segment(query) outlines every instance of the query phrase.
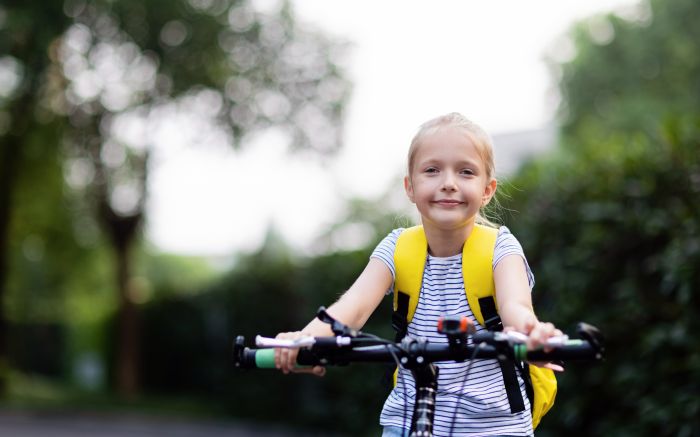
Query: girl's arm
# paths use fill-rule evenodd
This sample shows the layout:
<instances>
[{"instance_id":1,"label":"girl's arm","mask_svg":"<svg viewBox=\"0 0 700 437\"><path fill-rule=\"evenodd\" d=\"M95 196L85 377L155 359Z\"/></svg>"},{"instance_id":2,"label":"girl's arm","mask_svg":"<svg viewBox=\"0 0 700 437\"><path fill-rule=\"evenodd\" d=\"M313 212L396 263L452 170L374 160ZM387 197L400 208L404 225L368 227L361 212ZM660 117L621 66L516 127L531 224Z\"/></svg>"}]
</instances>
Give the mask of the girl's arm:
<instances>
[{"instance_id":1,"label":"girl's arm","mask_svg":"<svg viewBox=\"0 0 700 437\"><path fill-rule=\"evenodd\" d=\"M509 327L529 335L528 347L534 348L545 343L548 338L562 333L550 323L543 323L538 320L533 309L530 289L524 262L521 256L514 254L503 257L494 271L494 280L496 288L496 297L498 304L498 311L504 327Z\"/></svg>"},{"instance_id":2,"label":"girl's arm","mask_svg":"<svg viewBox=\"0 0 700 437\"><path fill-rule=\"evenodd\" d=\"M350 288L332 305L327 310L330 315L342 323L347 325L354 329L361 329L382 300L393 281L389 268L379 259L371 258L364 270ZM296 338L307 335L316 336L328 336L333 335L329 325L315 318L301 331L278 334L277 338ZM298 351L293 349L275 349L275 356L276 367L286 373L293 371ZM316 367L311 371L315 374L322 375L324 368Z\"/></svg>"}]
</instances>

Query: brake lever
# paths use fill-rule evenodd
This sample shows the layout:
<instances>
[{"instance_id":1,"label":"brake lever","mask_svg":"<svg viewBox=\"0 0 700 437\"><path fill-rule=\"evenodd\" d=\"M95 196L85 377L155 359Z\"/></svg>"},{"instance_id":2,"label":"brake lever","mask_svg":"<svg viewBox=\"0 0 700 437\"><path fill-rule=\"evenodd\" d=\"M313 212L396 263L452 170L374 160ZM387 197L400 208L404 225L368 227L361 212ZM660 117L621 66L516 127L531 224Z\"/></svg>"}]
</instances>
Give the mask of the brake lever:
<instances>
[{"instance_id":1,"label":"brake lever","mask_svg":"<svg viewBox=\"0 0 700 437\"><path fill-rule=\"evenodd\" d=\"M332 345L341 347L351 345L352 339L346 336L326 337L319 337L307 336L294 339L282 339L265 337L258 335L255 339L255 343L258 348L282 348L293 349L310 348L317 345L327 346Z\"/></svg>"},{"instance_id":2,"label":"brake lever","mask_svg":"<svg viewBox=\"0 0 700 437\"><path fill-rule=\"evenodd\" d=\"M502 333L509 342L513 344L522 344L527 343L528 336L522 333L515 331L511 331L506 333ZM549 338L544 342L543 346L560 346L564 345L569 341L569 337L566 335L561 335L555 336Z\"/></svg>"},{"instance_id":3,"label":"brake lever","mask_svg":"<svg viewBox=\"0 0 700 437\"><path fill-rule=\"evenodd\" d=\"M315 342L314 337L308 336L295 339L281 339L264 337L259 335L255 339L256 346L260 348L286 348L297 349L307 347L311 347Z\"/></svg>"},{"instance_id":4,"label":"brake lever","mask_svg":"<svg viewBox=\"0 0 700 437\"><path fill-rule=\"evenodd\" d=\"M332 331L336 336L340 336L357 337L360 332L347 326L338 321L329 314L324 306L320 306L317 312L317 318L321 321L330 325Z\"/></svg>"},{"instance_id":5,"label":"brake lever","mask_svg":"<svg viewBox=\"0 0 700 437\"><path fill-rule=\"evenodd\" d=\"M509 331L507 332L501 331L479 334L475 335L475 341L479 340L489 342L506 342L510 344L524 344L528 341L528 336L517 331ZM559 346L566 345L569 340L568 335L561 335L548 338L542 346L550 346L554 347Z\"/></svg>"},{"instance_id":6,"label":"brake lever","mask_svg":"<svg viewBox=\"0 0 700 437\"><path fill-rule=\"evenodd\" d=\"M601 359L605 350L604 345L604 337L598 328L592 325L583 322L579 322L577 326L577 331L580 337L585 340L594 348L597 353L597 357Z\"/></svg>"}]
</instances>

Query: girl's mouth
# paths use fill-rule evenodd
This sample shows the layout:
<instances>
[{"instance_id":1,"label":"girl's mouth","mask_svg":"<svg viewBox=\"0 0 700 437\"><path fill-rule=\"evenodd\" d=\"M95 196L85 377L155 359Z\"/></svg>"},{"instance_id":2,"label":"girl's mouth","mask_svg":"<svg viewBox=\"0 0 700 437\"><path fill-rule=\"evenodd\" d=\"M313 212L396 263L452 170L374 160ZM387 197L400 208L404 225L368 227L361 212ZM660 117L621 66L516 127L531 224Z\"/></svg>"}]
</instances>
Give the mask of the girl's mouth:
<instances>
[{"instance_id":1,"label":"girl's mouth","mask_svg":"<svg viewBox=\"0 0 700 437\"><path fill-rule=\"evenodd\" d=\"M444 206L454 206L462 204L460 201L452 199L441 199L433 202L439 205Z\"/></svg>"}]
</instances>

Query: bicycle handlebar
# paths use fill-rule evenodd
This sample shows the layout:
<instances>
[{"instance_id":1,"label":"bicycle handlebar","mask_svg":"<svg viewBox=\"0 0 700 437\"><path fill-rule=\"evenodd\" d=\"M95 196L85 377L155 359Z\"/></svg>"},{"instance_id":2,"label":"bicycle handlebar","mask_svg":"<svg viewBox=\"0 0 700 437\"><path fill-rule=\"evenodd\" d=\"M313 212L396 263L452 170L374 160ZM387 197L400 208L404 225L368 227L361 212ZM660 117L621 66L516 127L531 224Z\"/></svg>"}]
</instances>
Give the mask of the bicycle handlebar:
<instances>
[{"instance_id":1,"label":"bicycle handlebar","mask_svg":"<svg viewBox=\"0 0 700 437\"><path fill-rule=\"evenodd\" d=\"M294 340L257 337L256 344L265 349L252 349L244 346L245 340L243 336L236 337L233 350L235 366L241 368L275 368L274 347L298 348L297 365L343 365L353 362L395 363L411 371L416 383L416 395L411 423L411 436L432 436L433 420L435 409L439 367L432 363L439 361L464 361L468 359L482 359L495 358L502 362L508 360L517 362L525 361L590 360L600 360L603 356L602 336L596 327L582 323L578 323L577 330L581 339L570 340L566 335L550 339L542 349L527 351L526 343L527 337L516 332L477 332L473 323L466 317L443 317L438 322L437 331L447 337L447 343L431 343L425 339L404 338L399 344L351 329L334 319L321 307L318 312L318 318L331 326L334 336L320 337L302 337ZM464 378L469 373L470 363Z\"/></svg>"},{"instance_id":2,"label":"bicycle handlebar","mask_svg":"<svg viewBox=\"0 0 700 437\"><path fill-rule=\"evenodd\" d=\"M407 368L420 364L441 361L463 361L467 359L491 359L525 361L540 361L601 360L603 356L602 336L596 327L582 323L576 327L581 339L558 338L547 349L527 350L525 344L518 340L518 336L500 332L489 332L470 335L473 344L467 345L466 335L459 341L450 340L449 344L440 344L430 343L426 340L407 338L400 343L396 343L359 333L356 338L342 335L323 337L306 337L297 342L287 340L281 343L272 339L259 338L258 344L269 348L256 349L245 347L244 337L238 336L234 345L234 365L241 368L274 368L274 350L270 347L301 347L297 359L297 364L301 366L330 365L344 365L355 362L392 363L398 361Z\"/></svg>"},{"instance_id":3,"label":"bicycle handlebar","mask_svg":"<svg viewBox=\"0 0 700 437\"><path fill-rule=\"evenodd\" d=\"M354 362L394 362L394 356L403 358L408 355L400 348L395 345L378 345L347 349L339 349L334 352L311 349L300 349L297 359L297 364L302 366L327 365L342 365ZM424 362L449 361L447 360L462 361L473 356L475 359L496 358L504 354L496 346L480 344L476 346L467 346L458 350L451 349L449 345L427 344L417 353L417 361L422 357ZM526 351L523 361L590 360L599 360L602 356L589 344L576 339L549 352L542 350ZM274 358L274 349L255 349L245 348L235 363L242 368L256 368L263 369L275 367ZM517 356L515 351L521 348L513 346L513 355Z\"/></svg>"}]
</instances>

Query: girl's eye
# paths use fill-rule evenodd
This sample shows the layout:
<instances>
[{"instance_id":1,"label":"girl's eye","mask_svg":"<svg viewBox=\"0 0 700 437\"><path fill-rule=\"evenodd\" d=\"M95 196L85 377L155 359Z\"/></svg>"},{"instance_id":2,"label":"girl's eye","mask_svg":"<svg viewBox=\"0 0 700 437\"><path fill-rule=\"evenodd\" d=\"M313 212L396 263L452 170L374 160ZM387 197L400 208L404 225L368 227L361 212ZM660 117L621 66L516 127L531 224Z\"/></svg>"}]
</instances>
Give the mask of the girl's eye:
<instances>
[{"instance_id":1,"label":"girl's eye","mask_svg":"<svg viewBox=\"0 0 700 437\"><path fill-rule=\"evenodd\" d=\"M461 174L466 175L473 175L475 174L473 170L469 169L464 169L460 171Z\"/></svg>"},{"instance_id":2,"label":"girl's eye","mask_svg":"<svg viewBox=\"0 0 700 437\"><path fill-rule=\"evenodd\" d=\"M424 170L426 174L427 173L436 173L438 172L437 168L431 167L429 167Z\"/></svg>"}]
</instances>

